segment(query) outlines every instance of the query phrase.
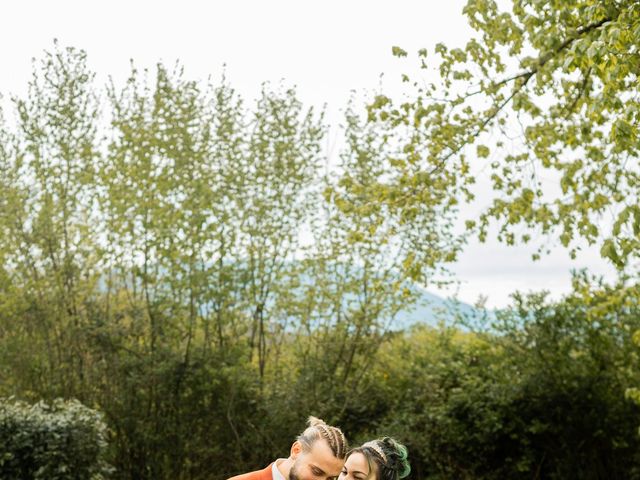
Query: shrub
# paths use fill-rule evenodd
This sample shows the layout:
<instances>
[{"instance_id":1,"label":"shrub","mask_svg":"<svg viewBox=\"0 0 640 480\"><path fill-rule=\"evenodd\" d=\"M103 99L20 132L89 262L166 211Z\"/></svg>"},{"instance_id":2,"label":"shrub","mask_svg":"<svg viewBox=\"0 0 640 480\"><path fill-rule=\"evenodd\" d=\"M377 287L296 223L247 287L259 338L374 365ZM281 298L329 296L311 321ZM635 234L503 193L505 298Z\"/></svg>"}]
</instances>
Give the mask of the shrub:
<instances>
[{"instance_id":1,"label":"shrub","mask_svg":"<svg viewBox=\"0 0 640 480\"><path fill-rule=\"evenodd\" d=\"M107 430L100 413L86 407L77 401L56 400L50 405L40 402L34 405L0 398L0 478L7 480L45 479L50 480L97 480L105 478L112 469L104 459L107 443L106 438Z\"/></svg>"},{"instance_id":2,"label":"shrub","mask_svg":"<svg viewBox=\"0 0 640 480\"><path fill-rule=\"evenodd\" d=\"M388 346L382 354L376 373L379 396L386 394L386 415L368 436L387 434L400 439L409 447L413 478L436 480L468 480L527 479L640 480L640 438L636 430L640 422L640 409L624 397L628 387L640 385L640 359L631 337L640 327L640 290L636 287L590 285L578 276L574 293L557 302L550 301L543 295L516 296L512 309L499 313L489 328L478 332L417 328Z\"/></svg>"}]
</instances>

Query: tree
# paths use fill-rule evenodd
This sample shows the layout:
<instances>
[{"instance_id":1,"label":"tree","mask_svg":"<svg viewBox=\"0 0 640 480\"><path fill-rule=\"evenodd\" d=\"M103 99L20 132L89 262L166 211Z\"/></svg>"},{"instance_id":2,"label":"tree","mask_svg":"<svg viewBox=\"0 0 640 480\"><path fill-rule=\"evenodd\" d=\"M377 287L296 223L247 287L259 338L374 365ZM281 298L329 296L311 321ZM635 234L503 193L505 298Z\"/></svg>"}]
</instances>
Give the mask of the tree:
<instances>
[{"instance_id":1,"label":"tree","mask_svg":"<svg viewBox=\"0 0 640 480\"><path fill-rule=\"evenodd\" d=\"M431 200L422 193L429 190L470 201L474 196L472 186L476 173L485 167L489 172L494 195L490 204L482 213L478 224L470 219L466 226L477 229L480 239L484 239L493 220L499 225L499 238L507 243L531 241L532 233L556 235L574 256L579 249L579 238L600 246L601 255L621 269L632 266L640 251L640 171L637 158L640 147L640 111L637 94L640 78L640 8L635 0L555 0L550 2L513 0L506 11L495 0L469 0L463 11L476 34L463 48L451 48L439 43L434 50L441 57L437 68L440 81L424 85L414 81L416 98L401 104L381 95L369 108L371 118L381 119L396 136L412 132L400 148L406 156L388 161L396 176L381 184L378 195L371 195L371 201L410 210ZM423 68L428 71L427 50L419 50ZM394 46L394 55L407 56L403 49Z\"/></svg>"},{"instance_id":2,"label":"tree","mask_svg":"<svg viewBox=\"0 0 640 480\"><path fill-rule=\"evenodd\" d=\"M98 102L93 90L93 74L87 67L85 53L72 48L62 49L57 48L35 64L27 99L13 98L17 119L17 132L2 128L0 153L0 246L3 268L9 280L2 291L3 295L14 307L5 313L6 328L27 344L34 343L40 347L43 362L33 362L25 378L38 384L40 389L51 394L56 391L81 396L86 389L87 373L87 358L84 346L86 330L90 323L87 306L95 290L99 270L96 240L94 198L95 164L99 156L97 128ZM20 360L33 347L18 351L12 362Z\"/></svg>"},{"instance_id":3,"label":"tree","mask_svg":"<svg viewBox=\"0 0 640 480\"><path fill-rule=\"evenodd\" d=\"M411 205L402 205L402 193L385 188L388 183L396 185L404 192L412 191L417 194L416 187L422 177L418 171L398 172L396 167L413 159L413 153L396 154L397 143L405 137L390 136L382 123L373 121L366 122L358 116L351 103L346 113L345 132L346 147L341 156L337 180L325 190L325 197L341 213L335 218L341 218L346 229L347 239L354 249L362 249L365 257L377 265L402 274L399 278L408 278L426 283L439 281L444 265L455 260L463 244L463 237L455 235L453 227L458 201L441 188L451 182L452 172L442 170L428 178L434 187L423 190L419 195L420 200ZM365 253L367 250L378 257Z\"/></svg>"},{"instance_id":4,"label":"tree","mask_svg":"<svg viewBox=\"0 0 640 480\"><path fill-rule=\"evenodd\" d=\"M245 257L238 260L245 263L246 289L243 294L248 302L248 313L251 317L250 338L251 351L256 350L260 377L264 376L269 349L269 337L279 338L287 322L288 310L277 312L278 296L287 294L291 263L300 247L302 239L301 232L308 222L317 199L316 187L321 157L321 143L325 130L322 121L322 113L319 117L312 108L305 108L297 98L293 89L277 92L264 87L256 106L249 118L246 150L242 161L235 165L238 182L238 207L240 244Z\"/></svg>"},{"instance_id":5,"label":"tree","mask_svg":"<svg viewBox=\"0 0 640 480\"><path fill-rule=\"evenodd\" d=\"M122 448L132 450L144 460L126 464L132 475L186 474L182 459L192 455L190 435L197 428L187 418L206 404L215 403L220 425L225 425L237 466L255 455L244 451L247 433L241 431L252 419L240 412L253 387L242 375L255 372L260 388L288 319L287 308L289 266L301 237L300 232L312 206L311 197L324 130L317 115L298 101L294 90L278 91L265 86L254 110L247 108L224 79L218 87L185 80L181 67L171 72L159 64L153 84L135 69L122 90L111 85L108 92L113 111L110 148L100 167L108 272L112 272L106 299L113 298L107 325L128 324L124 342L134 354L130 366L141 374L132 382L123 382L121 393L113 399L113 422L118 425ZM140 427L128 416L124 399L131 401L145 421ZM216 430L212 424L199 432L201 442ZM212 456L195 447L194 455ZM148 464L146 473L132 470ZM163 447L170 438L171 450Z\"/></svg>"}]
</instances>

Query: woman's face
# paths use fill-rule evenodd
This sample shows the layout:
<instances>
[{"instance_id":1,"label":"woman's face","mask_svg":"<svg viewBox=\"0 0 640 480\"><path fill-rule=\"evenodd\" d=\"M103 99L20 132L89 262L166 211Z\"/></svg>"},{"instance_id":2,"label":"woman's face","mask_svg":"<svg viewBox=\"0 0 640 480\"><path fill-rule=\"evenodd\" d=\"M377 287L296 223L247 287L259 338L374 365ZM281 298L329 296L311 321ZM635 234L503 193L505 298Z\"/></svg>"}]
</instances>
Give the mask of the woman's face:
<instances>
[{"instance_id":1,"label":"woman's face","mask_svg":"<svg viewBox=\"0 0 640 480\"><path fill-rule=\"evenodd\" d=\"M337 480L367 480L375 478L375 464L371 463L374 470L370 471L368 462L364 455L359 452L355 452L348 457L340 474Z\"/></svg>"}]
</instances>

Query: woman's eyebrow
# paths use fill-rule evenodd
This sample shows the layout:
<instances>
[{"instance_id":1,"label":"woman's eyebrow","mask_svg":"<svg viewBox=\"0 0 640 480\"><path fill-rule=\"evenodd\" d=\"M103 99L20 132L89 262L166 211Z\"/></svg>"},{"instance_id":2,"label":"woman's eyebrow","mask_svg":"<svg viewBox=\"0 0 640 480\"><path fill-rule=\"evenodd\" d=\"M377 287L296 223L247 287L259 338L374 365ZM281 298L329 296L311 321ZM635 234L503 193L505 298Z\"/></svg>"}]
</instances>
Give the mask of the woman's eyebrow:
<instances>
[{"instance_id":1,"label":"woman's eyebrow","mask_svg":"<svg viewBox=\"0 0 640 480\"><path fill-rule=\"evenodd\" d=\"M358 474L363 475L366 477L366 476L365 472L360 471L356 470L353 470L351 473L355 474L354 475Z\"/></svg>"}]
</instances>

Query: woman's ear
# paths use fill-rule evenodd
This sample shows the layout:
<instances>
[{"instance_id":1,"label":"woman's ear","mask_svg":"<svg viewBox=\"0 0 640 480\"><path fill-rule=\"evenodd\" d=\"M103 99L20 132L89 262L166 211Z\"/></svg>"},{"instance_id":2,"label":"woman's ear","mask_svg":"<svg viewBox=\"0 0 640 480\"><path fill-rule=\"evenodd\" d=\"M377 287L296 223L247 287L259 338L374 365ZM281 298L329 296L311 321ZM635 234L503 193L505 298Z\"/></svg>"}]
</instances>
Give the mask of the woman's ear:
<instances>
[{"instance_id":1,"label":"woman's ear","mask_svg":"<svg viewBox=\"0 0 640 480\"><path fill-rule=\"evenodd\" d=\"M295 441L292 445L290 451L290 456L293 460L294 459L302 452L302 446L300 442L299 441Z\"/></svg>"}]
</instances>

